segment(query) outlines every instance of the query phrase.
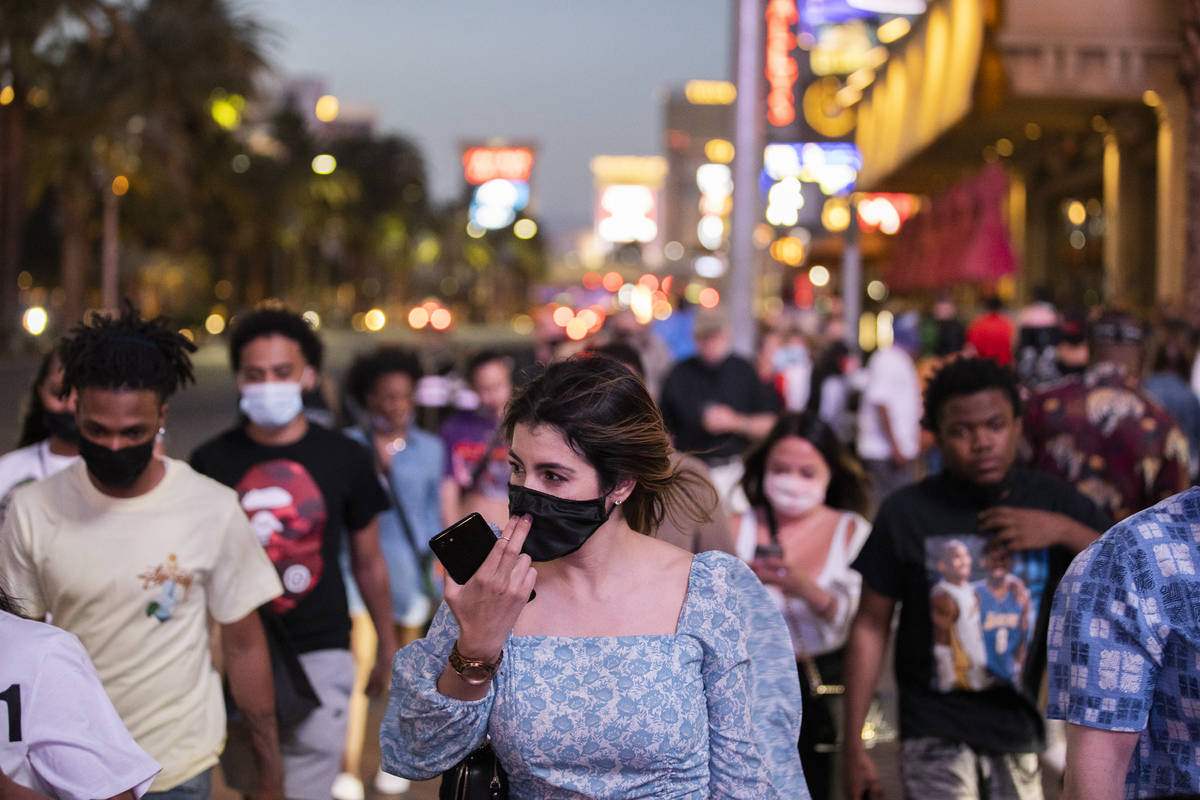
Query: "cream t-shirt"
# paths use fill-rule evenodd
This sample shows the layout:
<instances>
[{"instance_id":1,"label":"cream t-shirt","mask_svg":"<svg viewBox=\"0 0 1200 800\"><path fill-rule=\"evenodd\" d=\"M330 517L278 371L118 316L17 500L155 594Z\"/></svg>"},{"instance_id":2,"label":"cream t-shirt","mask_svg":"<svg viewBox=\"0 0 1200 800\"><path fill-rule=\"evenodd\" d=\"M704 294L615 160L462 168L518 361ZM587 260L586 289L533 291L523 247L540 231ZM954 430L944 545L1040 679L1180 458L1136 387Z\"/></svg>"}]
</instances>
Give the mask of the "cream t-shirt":
<instances>
[{"instance_id":1,"label":"cream t-shirt","mask_svg":"<svg viewBox=\"0 0 1200 800\"><path fill-rule=\"evenodd\" d=\"M207 624L208 614L222 624L236 621L282 592L276 571L256 539L233 490L198 474L182 461L163 459L167 473L157 486L140 497L124 499L105 496L90 483L83 461L15 493L0 538L0 575L31 618L51 613L55 624L75 634L86 649L116 710L137 743L164 767L150 791L161 791L174 787L215 763L224 741L226 722L220 679L211 664Z\"/></svg>"}]
</instances>

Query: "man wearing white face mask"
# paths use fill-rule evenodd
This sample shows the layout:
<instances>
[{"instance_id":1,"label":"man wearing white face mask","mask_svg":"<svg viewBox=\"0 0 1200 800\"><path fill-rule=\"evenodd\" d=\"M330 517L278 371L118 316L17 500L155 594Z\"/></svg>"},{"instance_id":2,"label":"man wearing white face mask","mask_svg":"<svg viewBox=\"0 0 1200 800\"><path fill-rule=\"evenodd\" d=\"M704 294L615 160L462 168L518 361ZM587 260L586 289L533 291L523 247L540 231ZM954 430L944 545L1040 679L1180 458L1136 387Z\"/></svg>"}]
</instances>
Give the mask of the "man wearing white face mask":
<instances>
[{"instance_id":1,"label":"man wearing white face mask","mask_svg":"<svg viewBox=\"0 0 1200 800\"><path fill-rule=\"evenodd\" d=\"M344 536L348 536L352 572L374 624L380 648L367 690L376 693L384 687L395 646L387 571L378 540L377 515L388 506L366 450L339 433L310 422L303 412L302 393L316 386L323 346L304 318L285 310L263 309L242 318L231 336L231 361L237 379L244 422L198 448L190 460L195 469L235 489L284 585L285 593L262 612L277 615L321 704L300 721L280 725L280 743L284 761L285 793L289 800L327 800L339 769L346 727L346 710L354 680L354 664L349 649L350 624L344 583L338 559ZM228 784L242 791L254 781L245 732L232 723L222 764Z\"/></svg>"}]
</instances>

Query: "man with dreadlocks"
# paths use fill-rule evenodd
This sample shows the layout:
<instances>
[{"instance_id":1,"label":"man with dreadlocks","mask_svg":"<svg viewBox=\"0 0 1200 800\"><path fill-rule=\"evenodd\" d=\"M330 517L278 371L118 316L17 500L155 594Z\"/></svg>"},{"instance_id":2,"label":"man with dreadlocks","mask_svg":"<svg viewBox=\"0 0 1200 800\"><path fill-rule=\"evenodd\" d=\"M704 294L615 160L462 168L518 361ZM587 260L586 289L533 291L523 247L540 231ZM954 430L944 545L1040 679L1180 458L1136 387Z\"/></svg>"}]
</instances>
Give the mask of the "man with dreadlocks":
<instances>
[{"instance_id":1,"label":"man with dreadlocks","mask_svg":"<svg viewBox=\"0 0 1200 800\"><path fill-rule=\"evenodd\" d=\"M281 797L282 781L268 652L256 608L282 593L280 583L231 490L193 471L185 462L153 456L156 435L163 430L169 396L194 378L189 353L195 348L161 317L146 321L128 304L116 317L98 317L74 330L63 351L63 392L76 391L81 461L52 476L16 491L0 536L0 573L33 619L51 614L54 623L76 635L87 650L117 711L137 743L164 767L146 797L194 800L208 798L211 769L224 743L226 717L220 681L209 648L208 617L219 625L227 675L234 700L255 731L256 755L262 767L257 797Z\"/></svg>"},{"instance_id":2,"label":"man with dreadlocks","mask_svg":"<svg viewBox=\"0 0 1200 800\"><path fill-rule=\"evenodd\" d=\"M900 711L902 778L905 798L1040 800L1042 794L1037 752L1043 747L1043 728L1035 700L1045 662L1046 627L1054 589L1072 557L1104 531L1108 519L1092 502L1059 479L1013 466L1021 433L1019 392L1015 373L986 358L964 358L949 362L928 382L923 425L935 434L945 464L942 472L888 494L878 510L871 535L852 566L863 575L862 597L848 640L845 682L845 769L849 797L880 796L879 778L859 736L880 670L896 603L902 606L894 655Z\"/></svg>"}]
</instances>

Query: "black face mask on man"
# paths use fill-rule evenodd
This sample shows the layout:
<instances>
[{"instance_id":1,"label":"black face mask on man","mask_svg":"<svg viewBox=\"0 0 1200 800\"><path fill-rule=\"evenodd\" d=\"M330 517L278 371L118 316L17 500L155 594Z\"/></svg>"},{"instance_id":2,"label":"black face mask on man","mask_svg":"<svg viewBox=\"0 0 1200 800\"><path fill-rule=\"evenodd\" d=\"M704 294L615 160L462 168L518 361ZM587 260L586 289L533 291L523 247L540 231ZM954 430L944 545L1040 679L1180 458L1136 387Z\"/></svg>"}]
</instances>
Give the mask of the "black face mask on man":
<instances>
[{"instance_id":1,"label":"black face mask on man","mask_svg":"<svg viewBox=\"0 0 1200 800\"><path fill-rule=\"evenodd\" d=\"M56 412L44 411L42 417L43 424L52 436L70 444L79 444L80 434L75 414L68 412Z\"/></svg>"},{"instance_id":2,"label":"black face mask on man","mask_svg":"<svg viewBox=\"0 0 1200 800\"><path fill-rule=\"evenodd\" d=\"M79 444L80 455L85 463L88 470L101 485L117 489L127 488L135 482L148 466L152 457L155 440L153 436L143 444L132 445L114 450L92 441L85 436L81 436Z\"/></svg>"},{"instance_id":3,"label":"black face mask on man","mask_svg":"<svg viewBox=\"0 0 1200 800\"><path fill-rule=\"evenodd\" d=\"M508 488L509 498L509 512L511 516L521 516L528 513L532 516L532 524L522 549L535 562L546 562L568 555L579 549L609 518L613 507L606 507L606 496L581 501L564 499L516 485L510 484Z\"/></svg>"}]
</instances>

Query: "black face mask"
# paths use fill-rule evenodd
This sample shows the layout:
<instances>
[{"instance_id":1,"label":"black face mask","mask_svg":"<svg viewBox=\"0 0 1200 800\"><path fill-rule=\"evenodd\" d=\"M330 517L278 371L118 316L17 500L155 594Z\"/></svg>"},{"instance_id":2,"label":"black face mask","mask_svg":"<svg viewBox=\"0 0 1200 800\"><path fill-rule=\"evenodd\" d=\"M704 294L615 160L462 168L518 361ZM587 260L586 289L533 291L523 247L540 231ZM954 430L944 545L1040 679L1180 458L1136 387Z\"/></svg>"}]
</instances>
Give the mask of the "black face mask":
<instances>
[{"instance_id":1,"label":"black face mask","mask_svg":"<svg viewBox=\"0 0 1200 800\"><path fill-rule=\"evenodd\" d=\"M581 501L564 499L510 484L508 488L510 516L519 516L529 513L532 517L532 525L521 551L537 562L551 561L574 552L579 549L596 530L608 520L612 508L606 508L605 497Z\"/></svg>"},{"instance_id":2,"label":"black face mask","mask_svg":"<svg viewBox=\"0 0 1200 800\"><path fill-rule=\"evenodd\" d=\"M155 440L152 436L147 442L114 450L92 441L81 435L79 445L80 454L88 470L101 485L122 490L132 485L148 466L153 454Z\"/></svg>"},{"instance_id":3,"label":"black face mask","mask_svg":"<svg viewBox=\"0 0 1200 800\"><path fill-rule=\"evenodd\" d=\"M51 435L69 444L79 444L80 436L75 414L67 412L56 412L44 411L42 418L43 423Z\"/></svg>"}]
</instances>

